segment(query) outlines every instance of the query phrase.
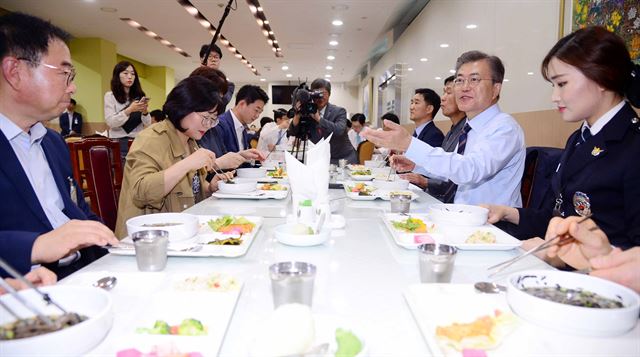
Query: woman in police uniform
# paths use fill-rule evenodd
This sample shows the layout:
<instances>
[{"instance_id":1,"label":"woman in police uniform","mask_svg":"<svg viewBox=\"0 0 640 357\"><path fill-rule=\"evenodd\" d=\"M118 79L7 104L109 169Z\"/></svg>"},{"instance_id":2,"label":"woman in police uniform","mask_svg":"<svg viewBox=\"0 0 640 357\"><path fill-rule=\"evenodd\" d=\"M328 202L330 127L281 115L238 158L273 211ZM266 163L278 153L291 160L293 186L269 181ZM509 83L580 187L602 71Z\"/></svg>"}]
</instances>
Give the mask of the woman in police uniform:
<instances>
[{"instance_id":1,"label":"woman in police uniform","mask_svg":"<svg viewBox=\"0 0 640 357\"><path fill-rule=\"evenodd\" d=\"M575 32L561 39L550 51L542 62L542 74L553 86L552 100L557 106L564 120L570 122L582 122L581 127L570 136L552 181L552 196L546 198L547 204L543 210L497 206L490 206L490 223L504 220L518 225L516 236L522 239L537 236L544 237L546 227L552 216L591 215L596 224L606 233L613 245L624 248L640 245L640 164L640 126L638 116L629 103L640 106L638 87L640 80L640 66L634 66L622 39L602 27L589 27Z\"/></svg>"}]
</instances>

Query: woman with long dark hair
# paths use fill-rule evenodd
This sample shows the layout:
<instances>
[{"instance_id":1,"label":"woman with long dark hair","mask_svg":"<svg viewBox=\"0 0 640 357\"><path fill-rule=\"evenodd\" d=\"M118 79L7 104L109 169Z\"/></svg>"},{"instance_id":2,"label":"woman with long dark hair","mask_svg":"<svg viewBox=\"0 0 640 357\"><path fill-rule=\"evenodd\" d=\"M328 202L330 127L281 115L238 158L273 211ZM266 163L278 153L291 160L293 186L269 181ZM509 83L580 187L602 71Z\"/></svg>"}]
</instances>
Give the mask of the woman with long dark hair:
<instances>
[{"instance_id":1,"label":"woman with long dark hair","mask_svg":"<svg viewBox=\"0 0 640 357\"><path fill-rule=\"evenodd\" d=\"M163 212L180 212L207 197L217 189L217 181L224 178L216 176L210 183L206 181L207 171L218 167L215 154L210 150L199 148L196 142L209 130L218 123L218 108L223 107L223 102L213 83L204 77L196 76L184 79L170 92L162 109L168 118L143 130L136 138L127 157L119 202L118 215L115 232L117 237L122 238L126 236L126 222L129 218L145 214ZM232 178L233 171L224 175Z\"/></svg>"},{"instance_id":2,"label":"woman with long dark hair","mask_svg":"<svg viewBox=\"0 0 640 357\"><path fill-rule=\"evenodd\" d=\"M559 164L552 179L552 193L546 199L546 209L540 210L499 206L490 206L490 223L504 220L518 225L520 238L545 235L545 229L552 216L591 216L593 220L607 235L612 244L623 249L640 245L640 165L636 162L640 156L640 120L631 105L640 106L638 87L640 83L640 68L632 62L625 44L621 38L601 27L588 27L577 31L561 39L550 51L542 62L542 76L553 85L552 99L564 121L582 124L569 138Z\"/></svg>"},{"instance_id":3,"label":"woman with long dark hair","mask_svg":"<svg viewBox=\"0 0 640 357\"><path fill-rule=\"evenodd\" d=\"M105 120L109 128L109 137L119 139L120 145L121 158L124 162L128 149L128 142L129 138L133 138L147 125L151 125L151 117L148 112L148 99L141 87L139 78L136 70L133 64L127 61L121 61L114 67L111 82L111 91L107 92L104 97L104 112Z\"/></svg>"}]
</instances>

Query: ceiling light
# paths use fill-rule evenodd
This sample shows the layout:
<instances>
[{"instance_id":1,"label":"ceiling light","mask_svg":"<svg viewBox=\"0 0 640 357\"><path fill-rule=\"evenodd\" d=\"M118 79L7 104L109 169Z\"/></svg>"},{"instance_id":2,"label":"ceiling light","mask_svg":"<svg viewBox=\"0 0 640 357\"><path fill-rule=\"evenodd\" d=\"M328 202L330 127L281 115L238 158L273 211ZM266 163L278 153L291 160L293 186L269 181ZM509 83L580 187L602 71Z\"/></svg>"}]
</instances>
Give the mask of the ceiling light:
<instances>
[{"instance_id":1,"label":"ceiling light","mask_svg":"<svg viewBox=\"0 0 640 357\"><path fill-rule=\"evenodd\" d=\"M429 60L426 58L420 58L420 61L422 62L426 62Z\"/></svg>"},{"instance_id":2,"label":"ceiling light","mask_svg":"<svg viewBox=\"0 0 640 357\"><path fill-rule=\"evenodd\" d=\"M271 35L274 35L274 32L272 31L267 32Z\"/></svg>"},{"instance_id":3,"label":"ceiling light","mask_svg":"<svg viewBox=\"0 0 640 357\"><path fill-rule=\"evenodd\" d=\"M449 44L445 43L439 45L441 46L439 47L444 48L448 48L449 46Z\"/></svg>"},{"instance_id":4,"label":"ceiling light","mask_svg":"<svg viewBox=\"0 0 640 357\"><path fill-rule=\"evenodd\" d=\"M264 9L260 6L258 6L257 9L258 12L262 12L263 10Z\"/></svg>"},{"instance_id":5,"label":"ceiling light","mask_svg":"<svg viewBox=\"0 0 640 357\"><path fill-rule=\"evenodd\" d=\"M527 72L527 75L531 75L530 76L534 75L534 72Z\"/></svg>"},{"instance_id":6,"label":"ceiling light","mask_svg":"<svg viewBox=\"0 0 640 357\"><path fill-rule=\"evenodd\" d=\"M262 20L258 18L257 20L256 18L256 21L258 25L259 26L263 26L263 20Z\"/></svg>"},{"instance_id":7,"label":"ceiling light","mask_svg":"<svg viewBox=\"0 0 640 357\"><path fill-rule=\"evenodd\" d=\"M249 5L249 8L252 13L255 14L257 11L256 7L252 5Z\"/></svg>"},{"instance_id":8,"label":"ceiling light","mask_svg":"<svg viewBox=\"0 0 640 357\"><path fill-rule=\"evenodd\" d=\"M287 78L291 78L292 76L293 75L289 73L287 74L286 75Z\"/></svg>"},{"instance_id":9,"label":"ceiling light","mask_svg":"<svg viewBox=\"0 0 640 357\"><path fill-rule=\"evenodd\" d=\"M329 43L329 45L333 46L337 46L339 44L338 41L334 40L331 40Z\"/></svg>"},{"instance_id":10,"label":"ceiling light","mask_svg":"<svg viewBox=\"0 0 640 357\"><path fill-rule=\"evenodd\" d=\"M452 69L448 71L452 74L455 74L457 72L453 69Z\"/></svg>"},{"instance_id":11,"label":"ceiling light","mask_svg":"<svg viewBox=\"0 0 640 357\"><path fill-rule=\"evenodd\" d=\"M474 24L469 24L465 26L467 27L465 28L470 29L476 29L478 26Z\"/></svg>"},{"instance_id":12,"label":"ceiling light","mask_svg":"<svg viewBox=\"0 0 640 357\"><path fill-rule=\"evenodd\" d=\"M190 14L193 16L195 16L200 12L193 6L186 5L188 6L184 6L185 10Z\"/></svg>"},{"instance_id":13,"label":"ceiling light","mask_svg":"<svg viewBox=\"0 0 640 357\"><path fill-rule=\"evenodd\" d=\"M332 66L328 65L324 68L327 70L331 70L334 68Z\"/></svg>"},{"instance_id":14,"label":"ceiling light","mask_svg":"<svg viewBox=\"0 0 640 357\"><path fill-rule=\"evenodd\" d=\"M337 20L333 20L332 23L332 25L337 26L341 26L343 25L343 21L339 20L335 19Z\"/></svg>"},{"instance_id":15,"label":"ceiling light","mask_svg":"<svg viewBox=\"0 0 640 357\"><path fill-rule=\"evenodd\" d=\"M269 24L269 21L268 20L264 20L263 23L265 24Z\"/></svg>"},{"instance_id":16,"label":"ceiling light","mask_svg":"<svg viewBox=\"0 0 640 357\"><path fill-rule=\"evenodd\" d=\"M335 60L335 57L333 55L329 55L325 58L327 58L327 60Z\"/></svg>"},{"instance_id":17,"label":"ceiling light","mask_svg":"<svg viewBox=\"0 0 640 357\"><path fill-rule=\"evenodd\" d=\"M505 78L503 81L504 82L509 82L510 80Z\"/></svg>"},{"instance_id":18,"label":"ceiling light","mask_svg":"<svg viewBox=\"0 0 640 357\"><path fill-rule=\"evenodd\" d=\"M247 0L248 5L250 10L254 16L258 25L261 29L261 31L266 38L268 44L272 49L276 57L283 57L281 50L276 44L278 43L276 39L273 31L270 26L270 22L267 18L263 8L260 4L258 0ZM177 0L180 1L186 1L184 0Z\"/></svg>"},{"instance_id":19,"label":"ceiling light","mask_svg":"<svg viewBox=\"0 0 640 357\"><path fill-rule=\"evenodd\" d=\"M163 45L179 53L185 57L190 57L190 55L184 51L167 40L158 35L154 32L141 25L141 24L129 18L120 18L120 20L126 23L130 26L137 29L142 32L146 35L161 43Z\"/></svg>"},{"instance_id":20,"label":"ceiling light","mask_svg":"<svg viewBox=\"0 0 640 357\"><path fill-rule=\"evenodd\" d=\"M441 80L441 77L438 76L434 78L437 80Z\"/></svg>"},{"instance_id":21,"label":"ceiling light","mask_svg":"<svg viewBox=\"0 0 640 357\"><path fill-rule=\"evenodd\" d=\"M413 68L410 67L406 70L410 71L413 71Z\"/></svg>"},{"instance_id":22,"label":"ceiling light","mask_svg":"<svg viewBox=\"0 0 640 357\"><path fill-rule=\"evenodd\" d=\"M284 65L280 68L284 71L285 71L289 69L290 68L286 65Z\"/></svg>"},{"instance_id":23,"label":"ceiling light","mask_svg":"<svg viewBox=\"0 0 640 357\"><path fill-rule=\"evenodd\" d=\"M261 82L265 82L267 80L265 78L261 78L260 80Z\"/></svg>"},{"instance_id":24,"label":"ceiling light","mask_svg":"<svg viewBox=\"0 0 640 357\"><path fill-rule=\"evenodd\" d=\"M241 59L242 57L243 56L239 53L236 53L235 56L236 58Z\"/></svg>"},{"instance_id":25,"label":"ceiling light","mask_svg":"<svg viewBox=\"0 0 640 357\"><path fill-rule=\"evenodd\" d=\"M331 74L325 74L325 78L331 78Z\"/></svg>"}]
</instances>

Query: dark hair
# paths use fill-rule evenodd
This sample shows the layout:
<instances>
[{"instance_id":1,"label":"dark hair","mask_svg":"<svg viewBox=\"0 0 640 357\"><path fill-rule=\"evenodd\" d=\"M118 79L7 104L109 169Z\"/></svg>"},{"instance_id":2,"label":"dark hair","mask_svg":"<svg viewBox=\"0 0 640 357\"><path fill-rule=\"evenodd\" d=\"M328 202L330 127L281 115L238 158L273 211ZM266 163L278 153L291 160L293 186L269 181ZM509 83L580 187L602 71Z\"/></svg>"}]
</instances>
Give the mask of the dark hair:
<instances>
[{"instance_id":1,"label":"dark hair","mask_svg":"<svg viewBox=\"0 0 640 357\"><path fill-rule=\"evenodd\" d=\"M347 128L352 128L352 123L349 119L346 123L347 123Z\"/></svg>"},{"instance_id":2,"label":"dark hair","mask_svg":"<svg viewBox=\"0 0 640 357\"><path fill-rule=\"evenodd\" d=\"M563 62L575 67L585 76L599 85L624 97L631 82L631 72L633 68L629 53L622 39L604 28L594 26L578 30L560 39L552 48L543 60L541 67L542 76L549 82L548 69L549 63L554 57Z\"/></svg>"},{"instance_id":3,"label":"dark hair","mask_svg":"<svg viewBox=\"0 0 640 357\"><path fill-rule=\"evenodd\" d=\"M136 70L134 65L128 61L121 61L114 66L111 82L111 90L116 100L120 103L124 103L128 100L135 100L141 98L145 96L145 92L142 90L137 70ZM120 80L120 73L126 70L130 65L133 69L135 74L133 83L130 89L127 98L127 93L125 93L124 87Z\"/></svg>"},{"instance_id":4,"label":"dark hair","mask_svg":"<svg viewBox=\"0 0 640 357\"><path fill-rule=\"evenodd\" d=\"M205 44L201 46L201 47L199 55L200 55L200 59L203 59L206 54L206 53L209 48L209 44ZM219 57L222 58L222 52L220 48L216 45L214 44L212 50L211 48L211 52L215 52L218 53Z\"/></svg>"},{"instance_id":5,"label":"dark hair","mask_svg":"<svg viewBox=\"0 0 640 357\"><path fill-rule=\"evenodd\" d=\"M274 118L277 120L287 115L287 110L286 110L282 108L278 108L280 109L273 110L274 114Z\"/></svg>"},{"instance_id":6,"label":"dark hair","mask_svg":"<svg viewBox=\"0 0 640 357\"><path fill-rule=\"evenodd\" d=\"M400 121L397 115L392 112L388 112L381 116L382 121L383 120L388 120L393 122L397 124L400 124Z\"/></svg>"},{"instance_id":7,"label":"dark hair","mask_svg":"<svg viewBox=\"0 0 640 357\"><path fill-rule=\"evenodd\" d=\"M265 125L270 122L274 122L274 120L272 118L265 116L260 119L260 123L261 129Z\"/></svg>"},{"instance_id":8,"label":"dark hair","mask_svg":"<svg viewBox=\"0 0 640 357\"><path fill-rule=\"evenodd\" d=\"M313 92L313 90L322 89L326 89L330 96L331 92L331 84L330 82L326 80L321 78L317 78L311 83L310 88Z\"/></svg>"},{"instance_id":9,"label":"dark hair","mask_svg":"<svg viewBox=\"0 0 640 357\"><path fill-rule=\"evenodd\" d=\"M492 81L495 83L502 83L504 78L505 70L504 66L502 62L499 57L489 55L483 52L474 50L463 53L457 60L455 69L457 74L460 67L466 63L475 62L482 60L486 60L490 66L491 72Z\"/></svg>"},{"instance_id":10,"label":"dark hair","mask_svg":"<svg viewBox=\"0 0 640 357\"><path fill-rule=\"evenodd\" d=\"M236 106L240 101L244 100L247 105L251 104L258 100L262 100L265 104L269 102L269 97L264 90L262 90L259 86L251 85L245 85L239 89L236 95Z\"/></svg>"},{"instance_id":11,"label":"dark hair","mask_svg":"<svg viewBox=\"0 0 640 357\"><path fill-rule=\"evenodd\" d=\"M189 76L195 76L197 75L202 76L213 82L219 92L224 94L227 93L228 87L228 82L225 75L222 71L205 66L200 66L193 71Z\"/></svg>"},{"instance_id":12,"label":"dark hair","mask_svg":"<svg viewBox=\"0 0 640 357\"><path fill-rule=\"evenodd\" d=\"M218 114L223 102L213 83L202 76L193 76L180 81L170 92L162 109L166 115L168 120L179 130L183 132L187 130L180 125L182 119L191 113L209 111L215 108Z\"/></svg>"},{"instance_id":13,"label":"dark hair","mask_svg":"<svg viewBox=\"0 0 640 357\"><path fill-rule=\"evenodd\" d=\"M54 26L49 22L33 16L15 12L0 17L0 58L12 56L29 60L31 66L38 66L34 63L40 62L42 55L48 53L49 43L56 40L67 43L72 36L58 27Z\"/></svg>"},{"instance_id":14,"label":"dark hair","mask_svg":"<svg viewBox=\"0 0 640 357\"><path fill-rule=\"evenodd\" d=\"M70 103L74 105L75 106L77 104L75 99L71 98L70 101Z\"/></svg>"},{"instance_id":15,"label":"dark hair","mask_svg":"<svg viewBox=\"0 0 640 357\"><path fill-rule=\"evenodd\" d=\"M166 118L165 115L162 110L157 109L150 112L149 115L157 121L159 121L158 122L163 120Z\"/></svg>"},{"instance_id":16,"label":"dark hair","mask_svg":"<svg viewBox=\"0 0 640 357\"><path fill-rule=\"evenodd\" d=\"M440 108L441 98L436 92L431 89L427 88L419 88L415 90L415 94L420 94L423 98L426 103L433 106L433 110L431 115L433 119Z\"/></svg>"},{"instance_id":17,"label":"dark hair","mask_svg":"<svg viewBox=\"0 0 640 357\"><path fill-rule=\"evenodd\" d=\"M444 80L444 84L445 86L449 83L453 82L455 78L456 77L452 75L448 77Z\"/></svg>"},{"instance_id":18,"label":"dark hair","mask_svg":"<svg viewBox=\"0 0 640 357\"><path fill-rule=\"evenodd\" d=\"M356 113L354 114L353 114L350 120L352 122L358 121L360 124L364 126L366 121L366 118L364 114L360 113Z\"/></svg>"}]
</instances>

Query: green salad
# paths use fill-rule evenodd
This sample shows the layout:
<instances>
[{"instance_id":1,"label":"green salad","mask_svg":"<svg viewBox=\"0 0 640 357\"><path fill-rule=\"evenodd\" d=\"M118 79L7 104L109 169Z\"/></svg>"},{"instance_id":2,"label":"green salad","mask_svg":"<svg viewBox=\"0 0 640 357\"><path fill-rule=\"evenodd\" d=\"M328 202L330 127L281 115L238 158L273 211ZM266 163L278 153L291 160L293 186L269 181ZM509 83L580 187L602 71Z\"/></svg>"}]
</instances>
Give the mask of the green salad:
<instances>
[{"instance_id":1,"label":"green salad","mask_svg":"<svg viewBox=\"0 0 640 357\"><path fill-rule=\"evenodd\" d=\"M170 325L165 321L161 320L157 320L152 328L145 328L143 327L135 329L137 333L143 333L157 335L170 335L193 336L207 335L207 329L198 319L189 318L184 320L178 325Z\"/></svg>"},{"instance_id":2,"label":"green salad","mask_svg":"<svg viewBox=\"0 0 640 357\"><path fill-rule=\"evenodd\" d=\"M336 329L336 341L338 347L335 354L336 357L353 357L362 351L362 343L358 337L350 331L340 328Z\"/></svg>"}]
</instances>

